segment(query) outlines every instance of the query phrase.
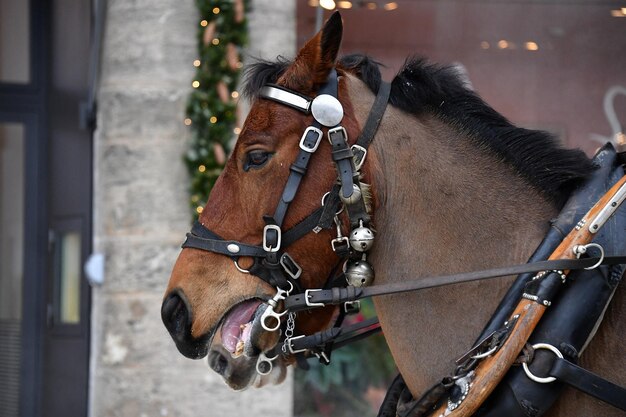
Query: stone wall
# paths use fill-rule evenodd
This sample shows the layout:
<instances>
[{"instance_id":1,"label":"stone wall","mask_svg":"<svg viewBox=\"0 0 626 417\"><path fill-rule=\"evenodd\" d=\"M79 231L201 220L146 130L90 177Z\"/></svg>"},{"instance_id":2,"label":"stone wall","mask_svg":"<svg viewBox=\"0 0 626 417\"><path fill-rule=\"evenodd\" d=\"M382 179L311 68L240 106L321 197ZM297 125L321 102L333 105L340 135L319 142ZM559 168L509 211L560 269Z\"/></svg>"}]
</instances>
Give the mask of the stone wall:
<instances>
[{"instance_id":1,"label":"stone wall","mask_svg":"<svg viewBox=\"0 0 626 417\"><path fill-rule=\"evenodd\" d=\"M181 242L190 225L187 191L188 182L182 158L190 134L183 123L185 105L194 71L197 14L193 0L109 0L102 57L102 71L98 99L99 108L95 147L94 247L105 255L105 283L93 291L90 403L90 416L95 417L124 416L290 416L292 412L292 379L281 386L237 393L229 390L217 375L209 370L205 360L193 362L179 354L160 320L161 299ZM253 0L253 10L250 15L251 43L248 55L273 59L278 53L293 56L295 45L295 0Z\"/></svg>"}]
</instances>

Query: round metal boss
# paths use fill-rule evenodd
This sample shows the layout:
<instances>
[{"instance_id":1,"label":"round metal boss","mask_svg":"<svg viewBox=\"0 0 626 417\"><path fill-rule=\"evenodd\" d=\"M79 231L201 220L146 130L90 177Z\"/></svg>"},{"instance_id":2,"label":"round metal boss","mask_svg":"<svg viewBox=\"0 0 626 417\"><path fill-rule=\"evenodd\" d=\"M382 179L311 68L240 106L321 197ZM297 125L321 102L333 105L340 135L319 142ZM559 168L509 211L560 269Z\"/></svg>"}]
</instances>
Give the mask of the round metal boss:
<instances>
[{"instance_id":1,"label":"round metal boss","mask_svg":"<svg viewBox=\"0 0 626 417\"><path fill-rule=\"evenodd\" d=\"M364 252L370 250L373 245L374 240L374 236L373 232L369 228L361 226L356 228L350 233L349 242L353 249L360 252Z\"/></svg>"},{"instance_id":2,"label":"round metal boss","mask_svg":"<svg viewBox=\"0 0 626 417\"><path fill-rule=\"evenodd\" d=\"M333 96L327 94L323 94L316 97L311 104L311 111L316 121L317 121L324 126L331 127L338 125L341 121L343 117L343 109L341 103Z\"/></svg>"},{"instance_id":3,"label":"round metal boss","mask_svg":"<svg viewBox=\"0 0 626 417\"><path fill-rule=\"evenodd\" d=\"M360 260L358 261L350 262L346 267L345 275L348 285L356 287L362 287L370 285L374 279L374 271L372 267L365 261Z\"/></svg>"}]
</instances>

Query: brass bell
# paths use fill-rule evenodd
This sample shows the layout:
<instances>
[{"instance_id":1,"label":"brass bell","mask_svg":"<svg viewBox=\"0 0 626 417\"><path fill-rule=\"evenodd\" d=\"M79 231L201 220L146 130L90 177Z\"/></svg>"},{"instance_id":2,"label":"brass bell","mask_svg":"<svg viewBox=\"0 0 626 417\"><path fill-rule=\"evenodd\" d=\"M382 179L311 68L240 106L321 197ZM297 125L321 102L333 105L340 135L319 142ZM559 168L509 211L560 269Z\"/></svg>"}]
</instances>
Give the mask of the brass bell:
<instances>
[{"instance_id":1,"label":"brass bell","mask_svg":"<svg viewBox=\"0 0 626 417\"><path fill-rule=\"evenodd\" d=\"M371 265L367 262L362 260L356 261L351 261L347 264L345 274L348 285L356 287L362 287L370 285L374 279L374 271Z\"/></svg>"},{"instance_id":2,"label":"brass bell","mask_svg":"<svg viewBox=\"0 0 626 417\"><path fill-rule=\"evenodd\" d=\"M355 250L361 252L365 252L370 250L373 245L374 241L374 235L371 229L364 227L362 221L360 227L355 228L350 234L349 239L350 246Z\"/></svg>"},{"instance_id":3,"label":"brass bell","mask_svg":"<svg viewBox=\"0 0 626 417\"><path fill-rule=\"evenodd\" d=\"M360 188L357 184L353 184L353 191L349 197L344 197L342 192L339 193L340 198L343 203L348 205L353 204L360 200L362 196L362 193Z\"/></svg>"}]
</instances>

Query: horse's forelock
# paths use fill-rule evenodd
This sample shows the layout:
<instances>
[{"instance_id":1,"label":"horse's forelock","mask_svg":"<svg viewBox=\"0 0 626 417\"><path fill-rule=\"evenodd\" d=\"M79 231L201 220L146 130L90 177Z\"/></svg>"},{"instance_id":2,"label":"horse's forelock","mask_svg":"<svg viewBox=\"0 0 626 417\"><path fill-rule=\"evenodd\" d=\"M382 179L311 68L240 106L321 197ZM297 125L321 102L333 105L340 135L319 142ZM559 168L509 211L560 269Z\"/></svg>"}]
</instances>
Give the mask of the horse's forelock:
<instances>
[{"instance_id":1,"label":"horse's forelock","mask_svg":"<svg viewBox=\"0 0 626 417\"><path fill-rule=\"evenodd\" d=\"M244 71L243 90L242 89L244 96L250 99L256 97L263 86L269 84L276 83L280 77L284 74L287 69L293 62L281 56L279 56L275 62L258 59L255 63L248 65Z\"/></svg>"}]
</instances>

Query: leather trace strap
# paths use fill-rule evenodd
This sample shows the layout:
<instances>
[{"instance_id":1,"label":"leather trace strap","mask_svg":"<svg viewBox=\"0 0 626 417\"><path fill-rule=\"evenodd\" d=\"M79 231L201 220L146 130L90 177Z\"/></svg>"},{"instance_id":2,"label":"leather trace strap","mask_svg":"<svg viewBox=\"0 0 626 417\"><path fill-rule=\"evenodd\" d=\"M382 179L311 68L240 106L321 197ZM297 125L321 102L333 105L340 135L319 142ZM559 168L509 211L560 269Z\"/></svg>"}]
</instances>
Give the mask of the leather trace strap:
<instances>
[{"instance_id":1,"label":"leather trace strap","mask_svg":"<svg viewBox=\"0 0 626 417\"><path fill-rule=\"evenodd\" d=\"M617 408L626 411L626 389L602 378L593 373L582 368L572 363L565 359L556 357L553 365L549 373L549 375L585 393L610 404Z\"/></svg>"}]
</instances>

